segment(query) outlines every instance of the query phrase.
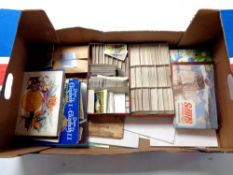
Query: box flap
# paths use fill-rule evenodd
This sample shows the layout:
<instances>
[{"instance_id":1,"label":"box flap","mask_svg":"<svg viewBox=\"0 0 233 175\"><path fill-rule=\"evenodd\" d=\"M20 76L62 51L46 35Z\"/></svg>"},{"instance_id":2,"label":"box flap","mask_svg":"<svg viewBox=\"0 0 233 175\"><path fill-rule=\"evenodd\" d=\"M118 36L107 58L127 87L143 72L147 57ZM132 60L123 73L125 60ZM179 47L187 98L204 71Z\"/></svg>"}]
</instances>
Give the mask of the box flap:
<instances>
[{"instance_id":1,"label":"box flap","mask_svg":"<svg viewBox=\"0 0 233 175\"><path fill-rule=\"evenodd\" d=\"M206 10L199 10L195 16L191 23L184 34L179 44L180 47L201 45L211 43L220 35L222 31L221 28L221 23L218 10L210 10L204 9Z\"/></svg>"},{"instance_id":2,"label":"box flap","mask_svg":"<svg viewBox=\"0 0 233 175\"><path fill-rule=\"evenodd\" d=\"M74 28L62 29L57 31L57 35L61 44L73 44L80 43L101 42L124 42L128 43L133 42L167 42L170 44L177 44L181 37L183 33L184 32L180 32L158 31L128 31L106 32L89 29L78 27Z\"/></svg>"},{"instance_id":3,"label":"box flap","mask_svg":"<svg viewBox=\"0 0 233 175\"><path fill-rule=\"evenodd\" d=\"M0 42L1 40L0 47L0 93L1 93L3 86L7 69L10 59L17 31L20 18L21 14L21 11L15 10L9 10L1 9L0 12Z\"/></svg>"},{"instance_id":4,"label":"box flap","mask_svg":"<svg viewBox=\"0 0 233 175\"><path fill-rule=\"evenodd\" d=\"M50 147L28 147L26 148L20 148L8 150L3 150L5 151L0 150L0 157L12 157L19 156L31 153L36 153L47 149Z\"/></svg>"},{"instance_id":5,"label":"box flap","mask_svg":"<svg viewBox=\"0 0 233 175\"><path fill-rule=\"evenodd\" d=\"M233 10L221 10L220 12L222 25L225 41L226 46L229 60L230 64L231 71L233 71L233 27L232 29L233 23Z\"/></svg>"},{"instance_id":6,"label":"box flap","mask_svg":"<svg viewBox=\"0 0 233 175\"><path fill-rule=\"evenodd\" d=\"M26 11L22 11L22 16L20 22L19 31L20 33L26 41L33 42L44 42L53 43L57 42L57 39L56 32L53 26L45 12L42 10L24 10Z\"/></svg>"}]
</instances>

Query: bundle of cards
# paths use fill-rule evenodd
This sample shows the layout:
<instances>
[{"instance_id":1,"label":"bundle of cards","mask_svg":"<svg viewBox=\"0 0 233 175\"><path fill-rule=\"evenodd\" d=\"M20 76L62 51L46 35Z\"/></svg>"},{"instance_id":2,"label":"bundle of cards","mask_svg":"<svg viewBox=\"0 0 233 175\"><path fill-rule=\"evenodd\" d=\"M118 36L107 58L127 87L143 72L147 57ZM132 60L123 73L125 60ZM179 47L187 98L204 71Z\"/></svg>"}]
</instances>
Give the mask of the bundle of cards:
<instances>
[{"instance_id":1,"label":"bundle of cards","mask_svg":"<svg viewBox=\"0 0 233 175\"><path fill-rule=\"evenodd\" d=\"M169 55L169 49L167 44L141 44L139 45L129 45L130 65L130 81L131 103L131 112L135 113L164 114L174 114L173 93L171 83L171 75Z\"/></svg>"},{"instance_id":2,"label":"bundle of cards","mask_svg":"<svg viewBox=\"0 0 233 175\"><path fill-rule=\"evenodd\" d=\"M127 55L128 53L127 45L123 44L91 44L91 63L89 72L88 89L88 113L93 114L128 113L129 111L129 93L128 70L129 64Z\"/></svg>"},{"instance_id":3,"label":"bundle of cards","mask_svg":"<svg viewBox=\"0 0 233 175\"><path fill-rule=\"evenodd\" d=\"M117 67L119 71L120 72L124 75L128 75L129 61L127 55L128 52L126 44L91 44L91 59L92 64L99 65L113 65Z\"/></svg>"}]
</instances>

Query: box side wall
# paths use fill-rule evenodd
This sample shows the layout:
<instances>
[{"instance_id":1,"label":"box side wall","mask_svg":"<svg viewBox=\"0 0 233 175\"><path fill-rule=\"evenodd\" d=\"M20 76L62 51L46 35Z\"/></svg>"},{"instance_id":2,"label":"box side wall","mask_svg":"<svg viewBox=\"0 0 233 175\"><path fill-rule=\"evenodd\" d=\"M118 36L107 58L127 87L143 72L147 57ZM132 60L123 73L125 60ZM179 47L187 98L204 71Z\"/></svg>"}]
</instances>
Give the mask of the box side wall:
<instances>
[{"instance_id":1,"label":"box side wall","mask_svg":"<svg viewBox=\"0 0 233 175\"><path fill-rule=\"evenodd\" d=\"M3 158L8 158L12 157L19 156L30 153L36 153L47 149L50 147L26 147L24 148L20 148L8 149L0 150L0 157Z\"/></svg>"},{"instance_id":2,"label":"box side wall","mask_svg":"<svg viewBox=\"0 0 233 175\"><path fill-rule=\"evenodd\" d=\"M111 32L105 32L89 29L82 28L76 27L78 28L71 28L59 30L57 32L58 39L60 44L80 44L84 43L85 44L98 42L111 43L120 42L120 43L141 42L153 42L157 41L162 42L167 42L170 44L177 44L182 36L183 32L179 32L151 31L133 31Z\"/></svg>"},{"instance_id":3,"label":"box side wall","mask_svg":"<svg viewBox=\"0 0 233 175\"><path fill-rule=\"evenodd\" d=\"M11 141L14 134L15 127L17 115L18 113L18 109L20 94L22 82L24 69L27 55L26 46L24 41L20 34L18 33L16 37L12 55L8 67L6 76L9 72L13 74L13 81L11 98L7 101L2 94L0 101L0 109L1 113L0 122L0 136L1 140L0 144L0 148L4 148L8 146Z\"/></svg>"},{"instance_id":4,"label":"box side wall","mask_svg":"<svg viewBox=\"0 0 233 175\"><path fill-rule=\"evenodd\" d=\"M222 151L226 149L233 150L233 139L232 135L233 121L233 102L230 97L227 79L228 74L230 74L230 66L225 43L223 35L223 32L221 23L220 12L216 10L200 10L195 17L185 33L179 44L180 47L203 46L207 48L211 48L213 55L215 67L215 76L217 103L218 110L219 128L217 132L219 137L220 149Z\"/></svg>"},{"instance_id":5,"label":"box side wall","mask_svg":"<svg viewBox=\"0 0 233 175\"><path fill-rule=\"evenodd\" d=\"M220 145L221 149L229 149L233 150L233 139L232 135L233 121L233 100L230 99L229 89L228 84L227 77L230 73L231 74L229 61L223 36L222 35L218 41L217 41L216 45L213 49L215 66L216 76L216 89L217 101L219 113L219 128L218 132L220 141Z\"/></svg>"},{"instance_id":6,"label":"box side wall","mask_svg":"<svg viewBox=\"0 0 233 175\"><path fill-rule=\"evenodd\" d=\"M27 11L22 11L22 14L19 27L18 30L19 33L21 33L24 39L33 43L33 42L40 43L46 42L49 43L56 43L57 41L57 37L56 32L53 26L45 12L42 10L25 10Z\"/></svg>"},{"instance_id":7,"label":"box side wall","mask_svg":"<svg viewBox=\"0 0 233 175\"><path fill-rule=\"evenodd\" d=\"M199 10L198 12L187 29L179 43L180 48L181 47L194 46L198 46L196 45L202 46L202 45L206 46L207 43L211 43L215 41L217 37L218 38L222 31L221 26L220 16L218 10Z\"/></svg>"},{"instance_id":8,"label":"box side wall","mask_svg":"<svg viewBox=\"0 0 233 175\"><path fill-rule=\"evenodd\" d=\"M11 98L8 100L5 99L3 95L1 95L0 104L0 112L1 110L0 119L0 139L1 137L0 146L0 157L10 157L20 155L45 149L46 147L22 148L18 148L18 145L12 145L12 140L13 140L18 112L20 102L20 98L23 76L28 55L29 50L28 44L35 43L56 43L57 39L56 32L44 11L40 10L27 10L22 12L19 24L18 29L13 48L10 61L8 65L6 76L11 72L13 76L13 80Z\"/></svg>"}]
</instances>

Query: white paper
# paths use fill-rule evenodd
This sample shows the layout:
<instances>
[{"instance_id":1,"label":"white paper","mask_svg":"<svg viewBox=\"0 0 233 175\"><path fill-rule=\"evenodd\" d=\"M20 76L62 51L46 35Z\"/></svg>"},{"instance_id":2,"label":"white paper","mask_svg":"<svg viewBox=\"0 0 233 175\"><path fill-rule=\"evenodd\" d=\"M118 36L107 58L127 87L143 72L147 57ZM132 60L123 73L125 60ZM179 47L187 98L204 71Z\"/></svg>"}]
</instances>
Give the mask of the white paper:
<instances>
[{"instance_id":1,"label":"white paper","mask_svg":"<svg viewBox=\"0 0 233 175\"><path fill-rule=\"evenodd\" d=\"M103 138L93 137L89 137L89 142L92 143L104 144L109 145L116 146L127 147L134 148L138 148L139 144L139 136L136 134L131 132L125 131L124 130L124 135L122 139Z\"/></svg>"},{"instance_id":2,"label":"white paper","mask_svg":"<svg viewBox=\"0 0 233 175\"><path fill-rule=\"evenodd\" d=\"M151 117L141 118L131 117L127 117L126 116L124 129L140 135L143 136L152 138L156 139L170 143L173 143L174 141L175 133L175 129L173 125L173 118L167 118Z\"/></svg>"},{"instance_id":3,"label":"white paper","mask_svg":"<svg viewBox=\"0 0 233 175\"><path fill-rule=\"evenodd\" d=\"M113 92L109 92L108 96L109 94L108 99L108 103L107 108L108 106L107 113L114 113L115 111L114 99L114 95Z\"/></svg>"},{"instance_id":4,"label":"white paper","mask_svg":"<svg viewBox=\"0 0 233 175\"><path fill-rule=\"evenodd\" d=\"M125 98L125 94L121 93L114 93L114 101L115 113L125 113L126 111L126 105Z\"/></svg>"},{"instance_id":5,"label":"white paper","mask_svg":"<svg viewBox=\"0 0 233 175\"><path fill-rule=\"evenodd\" d=\"M87 108L88 113L94 113L94 92L95 94L94 90L88 90L88 110Z\"/></svg>"},{"instance_id":6,"label":"white paper","mask_svg":"<svg viewBox=\"0 0 233 175\"><path fill-rule=\"evenodd\" d=\"M0 57L0 64L8 64L10 60L10 57Z\"/></svg>"},{"instance_id":7,"label":"white paper","mask_svg":"<svg viewBox=\"0 0 233 175\"><path fill-rule=\"evenodd\" d=\"M227 80L228 84L229 93L231 101L232 99L233 101L233 78L231 74L228 74Z\"/></svg>"},{"instance_id":8,"label":"white paper","mask_svg":"<svg viewBox=\"0 0 233 175\"><path fill-rule=\"evenodd\" d=\"M58 143L59 141L59 137L54 139L38 138L33 138L33 140L38 141L47 142Z\"/></svg>"},{"instance_id":9,"label":"white paper","mask_svg":"<svg viewBox=\"0 0 233 175\"><path fill-rule=\"evenodd\" d=\"M150 137L146 137L146 136L139 135L140 140L141 139L150 140Z\"/></svg>"},{"instance_id":10,"label":"white paper","mask_svg":"<svg viewBox=\"0 0 233 175\"><path fill-rule=\"evenodd\" d=\"M97 144L94 143L90 144L90 146L95 147L101 148L105 148L109 149L111 147L109 145Z\"/></svg>"},{"instance_id":11,"label":"white paper","mask_svg":"<svg viewBox=\"0 0 233 175\"><path fill-rule=\"evenodd\" d=\"M78 60L62 60L61 63L61 68L77 68L78 66Z\"/></svg>"},{"instance_id":12,"label":"white paper","mask_svg":"<svg viewBox=\"0 0 233 175\"><path fill-rule=\"evenodd\" d=\"M180 129L176 131L176 134L174 144L170 144L166 142L161 141L154 139L151 138L150 141L150 146L157 146L176 147L217 147L218 145L218 143L215 130L193 129Z\"/></svg>"}]
</instances>

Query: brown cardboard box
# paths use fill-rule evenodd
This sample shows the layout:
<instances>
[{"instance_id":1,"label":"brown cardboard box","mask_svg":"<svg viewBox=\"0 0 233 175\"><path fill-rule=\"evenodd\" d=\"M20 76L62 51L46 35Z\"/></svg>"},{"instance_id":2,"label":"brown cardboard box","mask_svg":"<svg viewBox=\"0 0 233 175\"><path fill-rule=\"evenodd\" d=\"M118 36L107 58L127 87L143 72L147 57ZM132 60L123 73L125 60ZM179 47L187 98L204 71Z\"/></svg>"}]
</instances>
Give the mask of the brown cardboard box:
<instances>
[{"instance_id":1,"label":"brown cardboard box","mask_svg":"<svg viewBox=\"0 0 233 175\"><path fill-rule=\"evenodd\" d=\"M222 29L219 10L201 10L198 12L188 28L186 32L160 31L150 31L104 32L88 29L75 27L56 31L54 29L44 12L40 10L28 10L23 11L19 26L16 40L14 45L13 52L8 68L7 72L12 73L14 77L12 93L12 97L8 100L1 100L0 103L0 157L9 157L31 153L52 154L92 155L115 154L124 154L141 152L164 151L172 152L189 151L222 152L229 152L233 151L233 139L232 135L233 121L232 115L233 113L233 102L229 96L229 91L227 83L227 76L230 72L230 68ZM61 148L39 147L19 148L17 144L13 145L11 143L14 133L19 103L19 94L20 94L22 78L26 60L31 58L27 57L28 49L27 45L31 43L54 43L55 45L80 44L87 44L93 42L129 43L152 42L166 42L170 45L176 47L199 47L210 48L213 53L214 61L216 68L216 85L217 101L219 112L219 129L217 132L219 143L219 148L205 148L201 149L195 148L168 148L164 147L160 148L150 147L148 141L141 140L139 149L132 149L112 147L110 149L94 148Z\"/></svg>"}]
</instances>

